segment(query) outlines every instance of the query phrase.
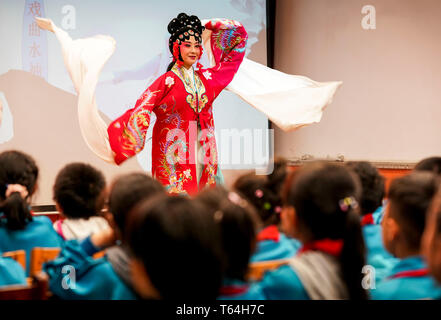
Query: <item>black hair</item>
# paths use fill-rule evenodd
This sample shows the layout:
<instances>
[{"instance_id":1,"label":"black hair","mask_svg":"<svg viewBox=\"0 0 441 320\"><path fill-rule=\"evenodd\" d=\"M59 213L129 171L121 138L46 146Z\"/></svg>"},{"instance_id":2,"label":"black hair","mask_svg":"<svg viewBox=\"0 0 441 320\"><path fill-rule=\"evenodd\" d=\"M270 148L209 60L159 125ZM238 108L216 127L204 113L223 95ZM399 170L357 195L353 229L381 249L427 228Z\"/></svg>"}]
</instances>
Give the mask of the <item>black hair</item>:
<instances>
[{"instance_id":1,"label":"black hair","mask_svg":"<svg viewBox=\"0 0 441 320\"><path fill-rule=\"evenodd\" d=\"M299 228L303 228L304 232L309 235L311 241L329 238L330 239L343 240L343 248L339 260L341 268L341 276L347 287L350 299L367 299L367 293L362 287L362 269L365 264L365 248L360 223L359 214L354 206L349 206L347 210L343 210L340 205L340 201L348 197L359 198L360 186L356 176L343 166L321 162L306 165L297 172L287 195L287 201L286 205L294 207L298 218Z\"/></svg>"},{"instance_id":2,"label":"black hair","mask_svg":"<svg viewBox=\"0 0 441 320\"><path fill-rule=\"evenodd\" d=\"M105 179L102 173L91 165L84 163L71 163L62 168L57 175L53 188L53 199L61 208L65 217L73 219L87 219L93 216L97 216L104 205L104 191L106 184Z\"/></svg>"},{"instance_id":3,"label":"black hair","mask_svg":"<svg viewBox=\"0 0 441 320\"><path fill-rule=\"evenodd\" d=\"M360 180L362 188L362 192L360 201L361 213L363 215L375 212L382 204L383 199L385 195L385 186L384 177L380 175L379 171L371 163L364 161L352 161L347 163L347 167L353 170Z\"/></svg>"},{"instance_id":4,"label":"black hair","mask_svg":"<svg viewBox=\"0 0 441 320\"><path fill-rule=\"evenodd\" d=\"M39 170L33 158L27 154L13 150L0 153L0 210L4 215L6 219L6 227L11 230L17 230L24 229L28 222L33 221L28 202L29 197L35 192ZM7 184L18 184L23 186L27 189L28 195L24 198L17 192L13 192L10 196L6 198Z\"/></svg>"},{"instance_id":5,"label":"black hair","mask_svg":"<svg viewBox=\"0 0 441 320\"><path fill-rule=\"evenodd\" d=\"M229 193L222 186L217 186L212 188L206 189L198 195L197 200L204 204L208 213L212 216L220 230L220 239L226 259L225 276L231 279L235 279L245 281L248 270L250 258L255 248L256 240L256 228L255 213L251 211L253 208L237 195L230 194L230 196L236 196L237 201L241 204L234 203L229 199Z\"/></svg>"},{"instance_id":6,"label":"black hair","mask_svg":"<svg viewBox=\"0 0 441 320\"><path fill-rule=\"evenodd\" d=\"M202 43L202 33L205 28L201 23L200 19L197 16L193 15L190 16L184 13L180 13L177 17L172 19L168 24L167 29L170 34L169 43L169 49L173 56L173 43L176 41L180 42L189 39L192 35L200 43ZM172 61L167 68L167 72L173 68L175 61ZM179 60L182 61L182 57L179 52Z\"/></svg>"},{"instance_id":7,"label":"black hair","mask_svg":"<svg viewBox=\"0 0 441 320\"><path fill-rule=\"evenodd\" d=\"M279 210L282 206L281 190L287 175L287 161L284 159L279 159L274 162L274 169L271 174L266 176L250 173L243 175L236 180L233 186L233 189L238 191L238 193L254 206L262 222L265 226L272 225L278 225L280 222L280 212Z\"/></svg>"},{"instance_id":8,"label":"black hair","mask_svg":"<svg viewBox=\"0 0 441 320\"><path fill-rule=\"evenodd\" d=\"M424 159L417 163L415 167L414 166L414 171L427 171L432 172L440 177L441 173L441 157L430 157Z\"/></svg>"},{"instance_id":9,"label":"black hair","mask_svg":"<svg viewBox=\"0 0 441 320\"><path fill-rule=\"evenodd\" d=\"M159 293L162 299L171 300L214 300L218 296L223 274L221 249L218 240L217 229L211 216L206 214L204 207L199 203L188 198L177 196L158 195L149 200L145 200L130 213L127 225L128 230L125 234L128 238L128 242L135 257L143 263L145 270L155 288Z\"/></svg>"},{"instance_id":10,"label":"black hair","mask_svg":"<svg viewBox=\"0 0 441 320\"><path fill-rule=\"evenodd\" d=\"M160 193L166 192L162 185L151 177L143 173L131 173L118 177L112 184L109 196L109 210L112 214L115 222L121 233L124 233L126 226L126 219L129 211L135 207L140 201L150 198Z\"/></svg>"},{"instance_id":11,"label":"black hair","mask_svg":"<svg viewBox=\"0 0 441 320\"><path fill-rule=\"evenodd\" d=\"M437 190L438 181L433 173L429 172L413 172L406 176L395 179L391 182L388 194L391 208L391 217L394 218L402 229L405 236L404 239L408 247L414 250L419 250L422 236L425 226L426 216L426 212Z\"/></svg>"}]
</instances>

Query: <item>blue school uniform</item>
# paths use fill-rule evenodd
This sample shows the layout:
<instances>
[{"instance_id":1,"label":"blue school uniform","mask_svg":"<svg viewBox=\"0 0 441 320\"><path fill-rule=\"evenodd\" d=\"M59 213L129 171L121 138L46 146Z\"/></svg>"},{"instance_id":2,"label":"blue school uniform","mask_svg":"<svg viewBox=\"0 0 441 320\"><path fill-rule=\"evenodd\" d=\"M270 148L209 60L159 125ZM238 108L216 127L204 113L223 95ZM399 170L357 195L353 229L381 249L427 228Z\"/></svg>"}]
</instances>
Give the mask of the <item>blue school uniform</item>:
<instances>
[{"instance_id":1,"label":"blue school uniform","mask_svg":"<svg viewBox=\"0 0 441 320\"><path fill-rule=\"evenodd\" d=\"M226 278L228 279L224 279L223 284L221 290L221 294L218 298L218 300L265 300L265 297L260 287L257 283L252 283L254 282L249 283L239 280L235 280Z\"/></svg>"},{"instance_id":2,"label":"blue school uniform","mask_svg":"<svg viewBox=\"0 0 441 320\"><path fill-rule=\"evenodd\" d=\"M6 258L2 257L0 251L0 286L23 284L24 286L26 283L26 276L24 271L21 265L14 260L10 258Z\"/></svg>"},{"instance_id":3,"label":"blue school uniform","mask_svg":"<svg viewBox=\"0 0 441 320\"><path fill-rule=\"evenodd\" d=\"M379 283L376 288L371 290L372 299L379 300L406 300L429 299L435 299L441 295L441 287L437 285L434 279L429 275L426 264L421 256L414 256L400 260L392 269L388 277Z\"/></svg>"},{"instance_id":4,"label":"blue school uniform","mask_svg":"<svg viewBox=\"0 0 441 320\"><path fill-rule=\"evenodd\" d=\"M377 283L385 277L399 260L397 259L387 252L383 245L381 221L383 217L383 207L380 207L372 214L365 215L362 219L362 230L366 248L367 258L367 264L373 266L375 269L375 278Z\"/></svg>"},{"instance_id":5,"label":"blue school uniform","mask_svg":"<svg viewBox=\"0 0 441 320\"><path fill-rule=\"evenodd\" d=\"M263 278L259 283L259 285L266 299L271 300L310 300L310 299L303 285L298 276L294 271L289 265L283 265L275 270L266 272Z\"/></svg>"},{"instance_id":6,"label":"blue school uniform","mask_svg":"<svg viewBox=\"0 0 441 320\"><path fill-rule=\"evenodd\" d=\"M282 259L286 259L291 257L295 255L300 247L301 247L301 243L297 240L289 238L284 234L279 232L276 226L270 226L265 228L258 234L257 239L257 244L256 249L250 260L252 262L266 261Z\"/></svg>"},{"instance_id":7,"label":"blue school uniform","mask_svg":"<svg viewBox=\"0 0 441 320\"><path fill-rule=\"evenodd\" d=\"M29 222L23 230L9 230L6 226L6 222L4 219L0 224L0 251L5 252L9 251L22 250L26 250L26 275L29 275L30 258L31 250L35 247L62 247L63 241L55 231L53 228L51 220L44 216L40 216L36 217L34 216L32 221Z\"/></svg>"},{"instance_id":8,"label":"blue school uniform","mask_svg":"<svg viewBox=\"0 0 441 320\"><path fill-rule=\"evenodd\" d=\"M43 269L49 276L49 287L52 293L61 299L72 300L133 300L137 298L136 294L132 291L117 274L105 256L96 260L91 256L100 250L95 248L88 237L82 241L74 240L66 241L58 257L54 260L44 264ZM73 280L68 276L72 275Z\"/></svg>"}]
</instances>

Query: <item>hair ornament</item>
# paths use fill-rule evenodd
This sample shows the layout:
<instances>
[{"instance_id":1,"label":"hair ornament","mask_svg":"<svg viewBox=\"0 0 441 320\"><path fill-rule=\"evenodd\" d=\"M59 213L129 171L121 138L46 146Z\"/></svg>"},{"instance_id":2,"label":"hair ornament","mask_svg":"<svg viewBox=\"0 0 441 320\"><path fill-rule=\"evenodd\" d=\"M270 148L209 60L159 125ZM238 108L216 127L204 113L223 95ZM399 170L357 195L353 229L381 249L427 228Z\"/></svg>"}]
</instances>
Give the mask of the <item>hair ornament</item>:
<instances>
[{"instance_id":1,"label":"hair ornament","mask_svg":"<svg viewBox=\"0 0 441 320\"><path fill-rule=\"evenodd\" d=\"M340 208L343 212L347 212L349 208L350 208L354 209L358 207L358 203L355 198L351 196L352 197L347 197L339 201L339 204Z\"/></svg>"},{"instance_id":2,"label":"hair ornament","mask_svg":"<svg viewBox=\"0 0 441 320\"><path fill-rule=\"evenodd\" d=\"M262 198L264 194L262 190L261 189L257 189L255 192L255 196L258 198Z\"/></svg>"},{"instance_id":3,"label":"hair ornament","mask_svg":"<svg viewBox=\"0 0 441 320\"><path fill-rule=\"evenodd\" d=\"M282 210L281 206L276 206L274 210L276 213L280 214Z\"/></svg>"},{"instance_id":4,"label":"hair ornament","mask_svg":"<svg viewBox=\"0 0 441 320\"><path fill-rule=\"evenodd\" d=\"M221 210L217 210L214 214L214 218L215 222L220 222L222 220L223 216L223 212Z\"/></svg>"},{"instance_id":5,"label":"hair ornament","mask_svg":"<svg viewBox=\"0 0 441 320\"><path fill-rule=\"evenodd\" d=\"M5 197L7 198L16 192L20 194L21 198L25 199L28 195L28 192L26 187L22 185L18 184L6 184L6 188Z\"/></svg>"}]
</instances>

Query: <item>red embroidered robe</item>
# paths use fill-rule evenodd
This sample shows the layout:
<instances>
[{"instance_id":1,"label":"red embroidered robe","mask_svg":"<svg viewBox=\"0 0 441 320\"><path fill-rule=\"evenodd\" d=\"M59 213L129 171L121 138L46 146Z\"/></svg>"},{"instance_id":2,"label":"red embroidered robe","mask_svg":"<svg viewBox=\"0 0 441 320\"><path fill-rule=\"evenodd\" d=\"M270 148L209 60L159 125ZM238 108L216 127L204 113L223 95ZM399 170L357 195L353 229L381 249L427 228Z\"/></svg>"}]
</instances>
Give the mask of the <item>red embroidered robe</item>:
<instances>
[{"instance_id":1,"label":"red embroidered robe","mask_svg":"<svg viewBox=\"0 0 441 320\"><path fill-rule=\"evenodd\" d=\"M244 57L247 38L247 34L243 26L239 22L228 20L211 20L204 26L211 31L211 45L215 66L195 71L193 87L190 78L176 63L172 70L159 77L142 95L137 101L134 107L115 120L109 125L108 130L110 145L114 153L115 161L118 165L143 149L147 130L150 122L150 117L153 111L157 118L153 129L152 144L152 175L162 183L170 193L182 193L195 194L198 190L210 185L216 185L215 177L218 167L218 160L214 130L212 103L223 89L230 83L238 69ZM196 143L199 143L204 157L201 177L198 184L196 170ZM197 136L198 125L201 132L199 140Z\"/></svg>"}]
</instances>

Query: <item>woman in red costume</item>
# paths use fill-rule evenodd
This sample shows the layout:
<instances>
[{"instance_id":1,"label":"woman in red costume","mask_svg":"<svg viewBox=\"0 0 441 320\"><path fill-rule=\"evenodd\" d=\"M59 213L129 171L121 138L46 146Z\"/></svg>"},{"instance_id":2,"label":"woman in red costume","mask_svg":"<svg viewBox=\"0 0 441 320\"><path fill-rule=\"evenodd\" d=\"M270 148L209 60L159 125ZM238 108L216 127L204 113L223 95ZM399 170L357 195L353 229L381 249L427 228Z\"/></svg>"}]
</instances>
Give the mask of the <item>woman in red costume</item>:
<instances>
[{"instance_id":1,"label":"woman in red costume","mask_svg":"<svg viewBox=\"0 0 441 320\"><path fill-rule=\"evenodd\" d=\"M244 57L248 34L240 23L230 20L209 20L203 27L199 18L181 13L169 23L168 30L170 34L169 47L173 60L166 73L159 77L142 95L137 101L134 107L112 122L108 128L110 146L115 154L115 161L118 165L143 149L147 130L150 124L151 113L155 113L157 119L153 129L152 146L152 175L162 183L170 193L183 193L194 194L204 187L216 184L216 177L218 170L218 159L215 139L212 104L221 91L231 82ZM202 54L202 34L205 28L211 31L210 43L215 63L213 68L203 68L198 61Z\"/></svg>"}]
</instances>

